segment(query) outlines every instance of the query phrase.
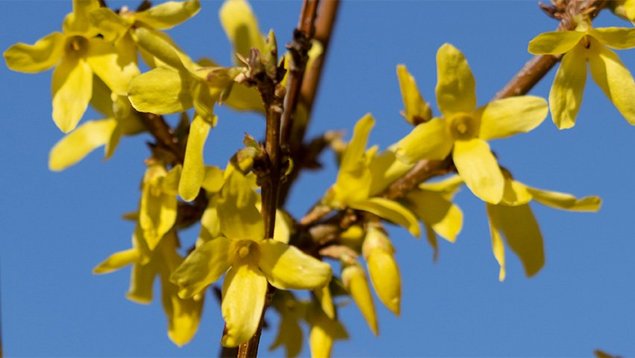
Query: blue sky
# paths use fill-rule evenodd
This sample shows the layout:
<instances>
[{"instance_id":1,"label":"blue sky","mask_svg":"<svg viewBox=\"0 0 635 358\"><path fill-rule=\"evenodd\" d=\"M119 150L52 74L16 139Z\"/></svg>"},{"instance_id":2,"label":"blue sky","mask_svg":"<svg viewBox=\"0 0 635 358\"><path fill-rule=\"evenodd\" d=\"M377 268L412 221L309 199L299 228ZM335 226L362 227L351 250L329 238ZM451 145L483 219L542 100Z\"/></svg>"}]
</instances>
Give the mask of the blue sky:
<instances>
[{"instance_id":1,"label":"blue sky","mask_svg":"<svg viewBox=\"0 0 635 358\"><path fill-rule=\"evenodd\" d=\"M403 276L402 316L397 318L378 305L380 336L374 338L352 303L340 311L352 339L335 345L334 356L589 356L596 347L623 356L635 355L635 252L633 143L635 128L629 126L590 78L576 128L559 132L548 118L537 130L525 135L491 143L502 164L510 169L517 179L534 186L584 195L600 195L605 203L598 214L569 213L534 206L545 239L546 265L536 277L527 280L516 257L509 254L507 281L498 283L498 267L492 255L484 205L464 188L457 201L466 216L463 231L454 245L442 241L439 260L435 264L425 240L416 240L400 229L390 230ZM109 254L128 247L133 226L121 220L121 214L136 209L148 135L126 139L108 162L98 150L78 165L59 174L47 171L48 150L62 135L51 120L50 73L31 75L14 73L1 65L0 93L3 105L0 123L0 183L4 189L0 207L1 322L6 356L216 356L223 323L216 302L208 300L199 332L190 345L178 349L167 339L165 318L158 301L147 307L125 300L130 272L126 270L103 276L92 276L91 269ZM479 105L491 98L530 57L525 44L538 33L554 29L557 24L542 13L533 1L359 1L343 2L309 133L314 136L328 129L351 129L356 120L369 111L378 119L370 141L385 148L408 132L409 127L398 114L402 107L394 66L404 63L417 80L424 97L434 103L436 49L446 41L463 50L476 77ZM70 1L0 1L0 49L20 41L30 43L60 27L64 15L71 9ZM219 1L203 1L201 13L169 34L195 58L206 56L228 65L231 61L229 45L218 22ZM259 137L265 125L259 117L219 109L219 127L212 132L205 151L208 163L222 166L240 145L244 131ZM258 1L253 4L263 30L274 28L280 43L288 42L302 3L298 1ZM334 180L336 174L332 156L326 154L324 172L304 174L292 195L288 209L300 216ZM531 93L546 98L553 78L553 70ZM261 344L262 355L283 355L282 351L267 353L273 332L266 331ZM598 18L598 24L629 26L607 13ZM620 51L622 60L635 71L634 51ZM108 1L115 6L136 6L137 2ZM192 242L197 232L184 233L184 242ZM97 118L89 111L85 119Z\"/></svg>"}]
</instances>

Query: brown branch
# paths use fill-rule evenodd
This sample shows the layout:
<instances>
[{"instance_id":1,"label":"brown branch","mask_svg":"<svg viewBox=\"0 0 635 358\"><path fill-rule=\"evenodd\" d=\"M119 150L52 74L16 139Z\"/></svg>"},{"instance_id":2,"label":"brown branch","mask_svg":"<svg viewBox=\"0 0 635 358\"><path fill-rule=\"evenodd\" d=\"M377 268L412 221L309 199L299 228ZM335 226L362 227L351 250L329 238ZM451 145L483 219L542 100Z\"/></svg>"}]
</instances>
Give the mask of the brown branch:
<instances>
[{"instance_id":1,"label":"brown branch","mask_svg":"<svg viewBox=\"0 0 635 358\"><path fill-rule=\"evenodd\" d=\"M147 129L154 138L156 142L154 146L160 150L171 154L175 162L182 164L185 156L184 148L180 145L178 140L173 133L173 131L162 116L151 113L139 113Z\"/></svg>"}]
</instances>

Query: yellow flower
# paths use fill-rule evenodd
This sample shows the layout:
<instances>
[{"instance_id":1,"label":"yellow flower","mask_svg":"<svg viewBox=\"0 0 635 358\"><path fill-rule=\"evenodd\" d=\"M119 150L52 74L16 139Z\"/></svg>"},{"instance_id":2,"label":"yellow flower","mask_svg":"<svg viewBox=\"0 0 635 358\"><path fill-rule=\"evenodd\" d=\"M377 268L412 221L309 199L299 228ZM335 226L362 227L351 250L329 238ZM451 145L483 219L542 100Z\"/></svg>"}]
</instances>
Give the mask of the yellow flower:
<instances>
[{"instance_id":1,"label":"yellow flower","mask_svg":"<svg viewBox=\"0 0 635 358\"><path fill-rule=\"evenodd\" d=\"M222 313L226 323L226 332L221 342L226 346L236 346L248 340L255 332L259 323L264 305L268 282L273 286L280 289L313 289L327 285L331 278L331 270L329 265L318 260L285 243L265 238L262 218L256 206L257 196L252 187L252 182L230 166L227 171L225 183L221 192L216 214L220 223L220 230L224 236L220 236L203 243L192 252L172 276L172 280L181 288L179 294L183 297L190 297L199 293L225 273L223 288Z\"/></svg>"},{"instance_id":2,"label":"yellow flower","mask_svg":"<svg viewBox=\"0 0 635 358\"><path fill-rule=\"evenodd\" d=\"M372 285L380 301L391 311L396 315L400 314L401 292L401 284L399 268L394 256L394 249L389 239L384 231L380 227L370 226L365 237L362 250L364 257L366 261Z\"/></svg>"},{"instance_id":3,"label":"yellow flower","mask_svg":"<svg viewBox=\"0 0 635 358\"><path fill-rule=\"evenodd\" d=\"M133 248L115 253L94 268L93 273L98 274L105 274L122 268L128 265L133 265L131 272L130 287L126 298L138 303L147 304L152 303L153 295L153 287L156 276L160 277L163 307L168 318L168 336L176 345L181 346L189 342L197 331L203 307L203 296L184 299L178 296L178 287L169 280L170 275L181 263L184 259L177 253L178 241L174 231L164 237L154 251L150 252L143 238L143 231L138 225L133 236Z\"/></svg>"},{"instance_id":4,"label":"yellow flower","mask_svg":"<svg viewBox=\"0 0 635 358\"><path fill-rule=\"evenodd\" d=\"M52 77L53 119L58 128L66 133L74 129L87 108L92 95L93 74L97 75L116 95L126 95L128 84L139 72L137 67L135 54L116 47L101 38L95 37L98 31L89 24L88 12L99 7L98 0L73 0L73 12L66 17L62 33L54 32L42 38L32 45L21 43L15 44L4 52L5 61L11 70L29 73L41 72L55 66Z\"/></svg>"},{"instance_id":5,"label":"yellow flower","mask_svg":"<svg viewBox=\"0 0 635 358\"><path fill-rule=\"evenodd\" d=\"M616 15L634 23L635 23L635 0L615 0L613 1L609 1L607 5Z\"/></svg>"},{"instance_id":6,"label":"yellow flower","mask_svg":"<svg viewBox=\"0 0 635 358\"><path fill-rule=\"evenodd\" d=\"M309 340L311 352L311 357L316 358L326 358L330 357L333 344L336 340L344 340L349 338L348 334L346 330L339 320L327 316L316 302L312 302L307 309L307 315L306 319L310 326Z\"/></svg>"},{"instance_id":7,"label":"yellow flower","mask_svg":"<svg viewBox=\"0 0 635 358\"><path fill-rule=\"evenodd\" d=\"M544 264L544 256L543 239L537 222L528 204L533 200L543 205L557 209L573 211L598 211L602 202L599 197L591 196L578 199L570 194L548 191L527 186L506 176L505 183L505 193L502 201L499 205L487 204L487 211L491 236L493 253L500 266L499 277L500 282L505 279L505 251L502 237L511 250L520 258L527 276L531 276L537 273Z\"/></svg>"},{"instance_id":8,"label":"yellow flower","mask_svg":"<svg viewBox=\"0 0 635 358\"><path fill-rule=\"evenodd\" d=\"M143 236L149 249L152 250L156 247L165 234L169 232L175 224L177 216L177 187L181 174L181 167L177 166L173 168L168 172L161 163L149 163L149 164L143 179L139 213L139 224L143 232Z\"/></svg>"},{"instance_id":9,"label":"yellow flower","mask_svg":"<svg viewBox=\"0 0 635 358\"><path fill-rule=\"evenodd\" d=\"M560 129L573 128L581 104L586 80L587 62L593 79L629 123L635 125L635 82L631 74L621 61L617 54L610 49L626 49L635 47L635 29L619 28L614 27L593 29L588 23L581 22L575 31L563 31L542 33L530 41L528 51L533 54L564 55L555 77L549 96L549 102L552 118L556 126Z\"/></svg>"},{"instance_id":10,"label":"yellow flower","mask_svg":"<svg viewBox=\"0 0 635 358\"><path fill-rule=\"evenodd\" d=\"M458 172L470 190L478 197L487 202L496 204L502 199L504 180L496 159L490 150L487 140L503 138L522 132L527 132L538 126L547 116L547 104L542 98L530 96L520 96L493 101L477 109L476 100L475 82L467 61L461 52L450 44L443 44L437 52L437 75L436 98L442 117L420 124L395 146L397 157L409 164L422 159L441 160L451 153Z\"/></svg>"},{"instance_id":11,"label":"yellow flower","mask_svg":"<svg viewBox=\"0 0 635 358\"><path fill-rule=\"evenodd\" d=\"M395 178L387 174L395 171L383 171L384 165L392 165L386 161L391 159L383 156L375 163L376 146L366 151L366 145L370 131L374 124L374 118L368 113L356 123L351 140L343 152L336 182L328 191L324 200L326 205L339 208L349 207L353 209L369 212L406 228L413 236L419 236L420 232L419 225L415 216L407 208L395 201L376 196L384 188Z\"/></svg>"}]
</instances>

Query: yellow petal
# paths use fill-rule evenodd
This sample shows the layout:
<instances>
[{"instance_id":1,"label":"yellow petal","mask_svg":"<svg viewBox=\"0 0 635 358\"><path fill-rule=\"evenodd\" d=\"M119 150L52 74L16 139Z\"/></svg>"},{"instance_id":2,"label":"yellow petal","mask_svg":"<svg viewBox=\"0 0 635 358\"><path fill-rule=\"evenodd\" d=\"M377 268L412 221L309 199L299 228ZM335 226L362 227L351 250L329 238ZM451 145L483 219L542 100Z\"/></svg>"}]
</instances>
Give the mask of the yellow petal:
<instances>
[{"instance_id":1,"label":"yellow petal","mask_svg":"<svg viewBox=\"0 0 635 358\"><path fill-rule=\"evenodd\" d=\"M402 113L407 121L411 124L416 125L420 123L428 121L432 118L432 112L430 106L422 97L413 76L408 71L405 65L397 65L397 74L399 82L402 99L404 106L404 112Z\"/></svg>"},{"instance_id":2,"label":"yellow petal","mask_svg":"<svg viewBox=\"0 0 635 358\"><path fill-rule=\"evenodd\" d=\"M264 105L259 92L256 87L249 87L243 84L234 84L228 96L223 103L234 110L245 111L253 111L263 113L264 111Z\"/></svg>"},{"instance_id":3,"label":"yellow petal","mask_svg":"<svg viewBox=\"0 0 635 358\"><path fill-rule=\"evenodd\" d=\"M139 75L139 70L136 65L136 58L124 53L119 53L114 46L102 39L94 38L90 40L86 59L95 74L100 77L109 88L115 93L119 95L126 95L130 82L135 76Z\"/></svg>"},{"instance_id":4,"label":"yellow petal","mask_svg":"<svg viewBox=\"0 0 635 358\"><path fill-rule=\"evenodd\" d=\"M102 262L97 265L93 270L93 274L104 274L112 272L120 269L126 266L137 262L140 257L138 249L130 249L114 253Z\"/></svg>"},{"instance_id":5,"label":"yellow petal","mask_svg":"<svg viewBox=\"0 0 635 358\"><path fill-rule=\"evenodd\" d=\"M201 185L205 190L211 193L215 193L220 191L224 183L224 174L223 170L217 167L213 166L206 166L205 169L205 176Z\"/></svg>"},{"instance_id":6,"label":"yellow petal","mask_svg":"<svg viewBox=\"0 0 635 358\"><path fill-rule=\"evenodd\" d=\"M420 124L413 129L410 133L393 146L397 157L397 158L407 164L412 164L419 160L425 159L434 160L443 160L450 152L453 144L453 140L448 130L444 119L436 118L428 122Z\"/></svg>"},{"instance_id":7,"label":"yellow petal","mask_svg":"<svg viewBox=\"0 0 635 358\"><path fill-rule=\"evenodd\" d=\"M148 166L144 179L140 204L139 223L143 231L144 237L150 250L152 250L156 247L163 236L173 227L176 220L177 210L177 202L176 195L164 192L161 183L167 174L164 168L158 164Z\"/></svg>"},{"instance_id":8,"label":"yellow petal","mask_svg":"<svg viewBox=\"0 0 635 358\"><path fill-rule=\"evenodd\" d=\"M3 53L4 58L8 67L15 71L30 73L34 73L43 71L49 69L59 62L64 50L65 37L62 33L54 32L38 40L35 44L31 45L23 43L18 43L12 46Z\"/></svg>"},{"instance_id":9,"label":"yellow petal","mask_svg":"<svg viewBox=\"0 0 635 358\"><path fill-rule=\"evenodd\" d=\"M280 321L278 325L278 331L273 343L269 347L269 352L280 346L284 346L286 357L297 357L300 353L302 349L303 333L299 323L299 318L302 313L304 305L296 301L290 293L288 298L281 299L277 292L273 304L280 314Z\"/></svg>"},{"instance_id":10,"label":"yellow petal","mask_svg":"<svg viewBox=\"0 0 635 358\"><path fill-rule=\"evenodd\" d=\"M227 36L233 45L235 52L247 59L250 48L255 48L261 51L265 48L264 38L259 29L258 22L249 5L246 0L227 0L221 8L219 14L222 26Z\"/></svg>"},{"instance_id":11,"label":"yellow petal","mask_svg":"<svg viewBox=\"0 0 635 358\"><path fill-rule=\"evenodd\" d=\"M64 22L63 27L65 33L84 33L88 31L90 27L89 14L92 10L98 9L100 5L98 0L73 0L73 12L66 17Z\"/></svg>"},{"instance_id":12,"label":"yellow petal","mask_svg":"<svg viewBox=\"0 0 635 358\"><path fill-rule=\"evenodd\" d=\"M443 180L432 182L426 182L419 184L419 188L423 190L432 191L437 192L444 195L448 200L452 199L460 187L464 183L460 176L456 175L453 175Z\"/></svg>"},{"instance_id":13,"label":"yellow petal","mask_svg":"<svg viewBox=\"0 0 635 358\"><path fill-rule=\"evenodd\" d=\"M631 125L635 125L635 82L630 71L626 68L617 55L609 49L601 45L592 46L598 44L592 41L591 45L596 53L589 58L591 73L593 79L603 91L607 97L611 100L618 110Z\"/></svg>"},{"instance_id":14,"label":"yellow petal","mask_svg":"<svg viewBox=\"0 0 635 358\"><path fill-rule=\"evenodd\" d=\"M584 32L574 31L557 31L553 32L549 32L541 33L529 42L528 48L528 52L535 55L545 54L558 55L568 52L577 45L585 34Z\"/></svg>"},{"instance_id":15,"label":"yellow petal","mask_svg":"<svg viewBox=\"0 0 635 358\"><path fill-rule=\"evenodd\" d=\"M501 204L510 206L514 206L526 204L532 200L532 195L528 189L528 187L521 183L517 181L511 179L505 178L505 185L503 197Z\"/></svg>"},{"instance_id":16,"label":"yellow petal","mask_svg":"<svg viewBox=\"0 0 635 358\"><path fill-rule=\"evenodd\" d=\"M229 251L231 240L223 237L218 237L203 243L187 256L183 263L177 268L171 276L171 281L175 283L179 288L179 296L183 298L189 298L202 292L208 286L219 279L221 275L225 273L230 266L229 257Z\"/></svg>"},{"instance_id":17,"label":"yellow petal","mask_svg":"<svg viewBox=\"0 0 635 358\"><path fill-rule=\"evenodd\" d=\"M369 227L368 232L364 241L363 253L366 260L370 278L373 287L380 301L391 311L396 315L400 314L401 291L401 282L399 269L394 256L394 250L386 234L380 229L373 227Z\"/></svg>"},{"instance_id":18,"label":"yellow petal","mask_svg":"<svg viewBox=\"0 0 635 358\"><path fill-rule=\"evenodd\" d=\"M178 188L179 194L185 201L192 201L197 197L204 179L205 175L204 157L203 156L204 146L212 125L196 114L191 124L186 149L182 176Z\"/></svg>"},{"instance_id":19,"label":"yellow petal","mask_svg":"<svg viewBox=\"0 0 635 358\"><path fill-rule=\"evenodd\" d=\"M354 171L359 166L360 162L363 158L364 152L366 151L366 147L369 135L374 125L375 121L371 114L367 114L359 120L358 120L355 126L352 137L346 148L341 160L340 167L340 171Z\"/></svg>"},{"instance_id":20,"label":"yellow petal","mask_svg":"<svg viewBox=\"0 0 635 358\"><path fill-rule=\"evenodd\" d=\"M526 276L534 276L544 265L544 252L542 235L537 222L528 204L517 206L487 205L488 214L495 229L501 233L505 238L507 243L513 252L517 254L521 261L525 270Z\"/></svg>"},{"instance_id":21,"label":"yellow petal","mask_svg":"<svg viewBox=\"0 0 635 358\"><path fill-rule=\"evenodd\" d=\"M329 285L325 285L320 288L314 289L313 292L316 298L319 303L322 310L330 319L335 319L335 308Z\"/></svg>"},{"instance_id":22,"label":"yellow petal","mask_svg":"<svg viewBox=\"0 0 635 358\"><path fill-rule=\"evenodd\" d=\"M463 54L456 48L450 44L445 43L438 49L437 56L437 84L435 89L438 106L444 117L447 117L454 113L460 112L469 113L476 109L476 94L475 81L470 68Z\"/></svg>"},{"instance_id":23,"label":"yellow petal","mask_svg":"<svg viewBox=\"0 0 635 358\"><path fill-rule=\"evenodd\" d=\"M588 196L579 199L570 194L545 190L529 187L526 188L532 195L535 200L544 205L558 209L576 211L584 211L595 212L599 210L601 206L601 199L596 196Z\"/></svg>"},{"instance_id":24,"label":"yellow petal","mask_svg":"<svg viewBox=\"0 0 635 358\"><path fill-rule=\"evenodd\" d=\"M95 121L89 121L85 123L59 141L52 149L49 156L49 169L53 171L61 171L79 162L92 151L97 148L106 144L110 138L116 125L116 119L107 119Z\"/></svg>"},{"instance_id":25,"label":"yellow petal","mask_svg":"<svg viewBox=\"0 0 635 358\"><path fill-rule=\"evenodd\" d=\"M97 77L93 77L93 82L92 97L90 103L93 108L102 114L107 118L111 118L115 117L113 110L113 101L111 97L112 92L105 84L102 80Z\"/></svg>"},{"instance_id":26,"label":"yellow petal","mask_svg":"<svg viewBox=\"0 0 635 358\"><path fill-rule=\"evenodd\" d=\"M565 54L557 71L549 96L549 104L553 122L560 129L565 129L573 127L582 102L586 77L586 66L584 51L584 47L577 47L569 53Z\"/></svg>"},{"instance_id":27,"label":"yellow petal","mask_svg":"<svg viewBox=\"0 0 635 358\"><path fill-rule=\"evenodd\" d=\"M55 123L62 132L66 133L74 129L86 110L92 94L92 78L93 74L89 65L80 57L71 54L63 57L62 62L54 69L52 80L53 110L53 118Z\"/></svg>"},{"instance_id":28,"label":"yellow petal","mask_svg":"<svg viewBox=\"0 0 635 358\"><path fill-rule=\"evenodd\" d=\"M491 238L492 248L493 254L500 267L499 272L499 281L504 281L506 276L505 250L503 240L500 233L497 228L494 224L492 216L490 212L490 207L494 206L487 204L488 221Z\"/></svg>"},{"instance_id":29,"label":"yellow petal","mask_svg":"<svg viewBox=\"0 0 635 358\"><path fill-rule=\"evenodd\" d=\"M371 185L369 193L369 196L376 196L382 192L393 182L409 171L413 166L412 164L408 164L401 160L397 160L396 153L392 150L387 150L374 156L369 164L369 168L371 176Z\"/></svg>"},{"instance_id":30,"label":"yellow petal","mask_svg":"<svg viewBox=\"0 0 635 358\"><path fill-rule=\"evenodd\" d=\"M378 197L374 197L366 200L351 203L349 206L354 209L370 212L384 219L406 228L413 236L418 237L420 233L419 223L413 213L402 205L394 201Z\"/></svg>"},{"instance_id":31,"label":"yellow petal","mask_svg":"<svg viewBox=\"0 0 635 358\"><path fill-rule=\"evenodd\" d=\"M360 310L373 334L378 335L378 324L372 297L370 291L364 270L357 264L352 264L343 268L342 273L342 280L345 287L353 299Z\"/></svg>"},{"instance_id":32,"label":"yellow petal","mask_svg":"<svg viewBox=\"0 0 635 358\"><path fill-rule=\"evenodd\" d=\"M185 69L181 60L177 52L180 52L167 36L161 32L144 27L137 27L134 32L134 37L135 41L141 50L154 57L163 63L177 70L183 70Z\"/></svg>"},{"instance_id":33,"label":"yellow petal","mask_svg":"<svg viewBox=\"0 0 635 358\"><path fill-rule=\"evenodd\" d=\"M341 323L335 319L331 319L324 314L319 307L312 305L309 310L307 319L310 325L310 330L309 341L312 358L327 358L331 357L331 352L334 341L340 339L347 339L348 335Z\"/></svg>"},{"instance_id":34,"label":"yellow petal","mask_svg":"<svg viewBox=\"0 0 635 358\"><path fill-rule=\"evenodd\" d=\"M171 1L154 6L145 11L135 13L135 19L148 25L153 28L161 30L167 30L187 20L197 14L200 9L200 0L188 0L180 2Z\"/></svg>"},{"instance_id":35,"label":"yellow petal","mask_svg":"<svg viewBox=\"0 0 635 358\"><path fill-rule=\"evenodd\" d=\"M430 226L438 235L451 242L455 242L457 236L462 229L463 215L460 209L440 193L426 190L417 190L409 193L406 198L409 205L408 206L424 223Z\"/></svg>"},{"instance_id":36,"label":"yellow petal","mask_svg":"<svg viewBox=\"0 0 635 358\"><path fill-rule=\"evenodd\" d=\"M433 230L429 225L425 224L426 236L427 241L428 243L431 247L433 251L433 261L437 261L439 253L439 248L438 241L436 235L436 234Z\"/></svg>"},{"instance_id":37,"label":"yellow petal","mask_svg":"<svg viewBox=\"0 0 635 358\"><path fill-rule=\"evenodd\" d=\"M128 91L130 100L135 109L141 112L148 112L158 114L166 114L182 112L192 107L192 99L190 91L191 80L188 74L166 67L160 67L135 77L131 82Z\"/></svg>"},{"instance_id":38,"label":"yellow petal","mask_svg":"<svg viewBox=\"0 0 635 358\"><path fill-rule=\"evenodd\" d=\"M155 261L151 261L145 264L138 263L132 267L129 290L126 295L127 299L137 303L148 304L152 302L153 296L153 290L154 280L158 273Z\"/></svg>"},{"instance_id":39,"label":"yellow petal","mask_svg":"<svg viewBox=\"0 0 635 358\"><path fill-rule=\"evenodd\" d=\"M173 343L180 347L191 341L198 329L202 312L204 302L203 298L195 298L183 299L178 296L176 292L176 287L169 282L164 282L162 299L165 312L168 318L168 336Z\"/></svg>"},{"instance_id":40,"label":"yellow petal","mask_svg":"<svg viewBox=\"0 0 635 358\"><path fill-rule=\"evenodd\" d=\"M635 47L635 28L607 27L605 28L592 28L590 31L590 35L592 36L603 44L611 48L618 49L627 49Z\"/></svg>"},{"instance_id":41,"label":"yellow petal","mask_svg":"<svg viewBox=\"0 0 635 358\"><path fill-rule=\"evenodd\" d=\"M295 247L273 240L264 240L259 244L260 252L258 266L266 276L268 281L275 287L281 289L314 289L327 285L331 278L331 270L329 265L314 258L304 253Z\"/></svg>"},{"instance_id":42,"label":"yellow petal","mask_svg":"<svg viewBox=\"0 0 635 358\"><path fill-rule=\"evenodd\" d=\"M90 12L89 17L91 24L96 28L98 28L100 33L106 41L113 43L126 34L132 25L132 19L127 19L118 15L112 10L106 7L101 7Z\"/></svg>"},{"instance_id":43,"label":"yellow petal","mask_svg":"<svg viewBox=\"0 0 635 358\"><path fill-rule=\"evenodd\" d=\"M499 203L502 199L504 188L504 179L496 159L490 150L489 145L485 141L478 139L474 139L467 141L456 141L453 152L453 159L458 172L465 183L472 192L483 201L491 203Z\"/></svg>"},{"instance_id":44,"label":"yellow petal","mask_svg":"<svg viewBox=\"0 0 635 358\"><path fill-rule=\"evenodd\" d=\"M543 122L547 115L548 111L547 103L543 98L532 96L517 96L493 101L482 108L482 113L479 137L486 140L503 138L520 133L525 133L531 131Z\"/></svg>"},{"instance_id":45,"label":"yellow petal","mask_svg":"<svg viewBox=\"0 0 635 358\"><path fill-rule=\"evenodd\" d=\"M223 285L222 314L226 324L226 330L222 340L222 345L228 347L234 347L249 340L255 333L260 321L263 310L267 288L267 280L258 270L247 265L239 265L232 268L227 274Z\"/></svg>"}]
</instances>

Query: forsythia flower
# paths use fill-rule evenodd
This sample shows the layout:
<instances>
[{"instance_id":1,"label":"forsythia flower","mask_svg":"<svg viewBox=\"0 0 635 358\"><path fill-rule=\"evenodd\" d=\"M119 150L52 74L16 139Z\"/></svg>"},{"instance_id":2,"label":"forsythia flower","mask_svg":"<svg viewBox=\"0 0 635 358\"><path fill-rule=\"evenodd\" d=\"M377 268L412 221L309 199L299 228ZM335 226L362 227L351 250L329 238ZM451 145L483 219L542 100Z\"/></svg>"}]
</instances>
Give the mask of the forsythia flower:
<instances>
[{"instance_id":1,"label":"forsythia flower","mask_svg":"<svg viewBox=\"0 0 635 358\"><path fill-rule=\"evenodd\" d=\"M504 179L496 159L490 150L487 140L503 138L522 132L527 132L538 126L547 116L547 104L542 98L530 96L520 96L493 101L477 109L476 104L475 82L467 61L461 52L450 44L443 44L437 52L437 76L436 97L442 117L420 124L395 146L396 156L407 163L412 163L421 159L442 159L451 154L458 172L470 190L478 197L487 202L497 204L503 196Z\"/></svg>"},{"instance_id":2,"label":"forsythia flower","mask_svg":"<svg viewBox=\"0 0 635 358\"><path fill-rule=\"evenodd\" d=\"M506 174L505 185L505 194L500 204L496 205L487 203L487 211L492 242L492 249L495 257L500 266L499 277L500 282L505 279L505 252L502 237L513 252L517 254L523 265L527 276L531 276L537 273L544 264L544 256L543 239L537 222L528 203L533 200L543 205L557 209L573 211L598 211L602 202L599 197L591 196L578 199L570 194L548 191L531 187L512 179Z\"/></svg>"},{"instance_id":3,"label":"forsythia flower","mask_svg":"<svg viewBox=\"0 0 635 358\"><path fill-rule=\"evenodd\" d=\"M99 32L89 24L88 13L100 6L98 0L73 0L73 11L65 19L62 33L54 32L42 38L32 45L20 43L14 45L4 52L4 58L9 68L16 71L31 73L41 72L55 66L52 79L52 90L53 120L60 130L66 133L74 129L86 110L92 95L93 74L98 76L116 95L126 95L128 82L140 72L136 65L136 56L132 53L116 47L101 38L95 37Z\"/></svg>"},{"instance_id":4,"label":"forsythia flower","mask_svg":"<svg viewBox=\"0 0 635 358\"><path fill-rule=\"evenodd\" d=\"M374 124L374 118L368 113L356 123L351 140L343 152L336 182L328 191L324 200L327 205L334 207L347 207L372 213L378 216L407 228L412 235L419 236L420 230L416 217L402 205L395 201L379 197L373 197L379 189L386 186L389 178L384 179L383 173L376 173L372 163L375 157L376 147L366 150L366 145L370 131Z\"/></svg>"},{"instance_id":5,"label":"forsythia flower","mask_svg":"<svg viewBox=\"0 0 635 358\"><path fill-rule=\"evenodd\" d=\"M378 323L372 296L368 284L366 274L363 269L355 259L350 259L349 262L343 262L341 276L344 286L357 305L373 334L378 335Z\"/></svg>"},{"instance_id":6,"label":"forsythia flower","mask_svg":"<svg viewBox=\"0 0 635 358\"><path fill-rule=\"evenodd\" d=\"M93 273L98 274L105 274L122 268L128 265L134 265L131 271L130 288L126 298L138 303L147 304L152 303L153 295L153 287L156 276L160 277L163 307L168 318L168 337L179 346L184 345L190 341L198 329L203 305L203 296L184 299L178 296L178 288L169 279L170 275L181 263L184 259L177 253L178 241L174 231L164 236L154 251L150 252L146 245L145 247L142 229L138 225L133 238L133 248L115 253L94 268Z\"/></svg>"},{"instance_id":7,"label":"forsythia flower","mask_svg":"<svg viewBox=\"0 0 635 358\"><path fill-rule=\"evenodd\" d=\"M226 346L236 346L248 340L255 332L258 326L264 305L268 282L275 287L281 289L312 289L326 285L331 280L331 270L329 265L303 253L299 249L273 239L265 238L262 218L256 206L257 196L252 187L252 183L230 165L226 173L226 178L218 204L217 211L221 231L224 236L220 236L203 243L194 250L172 276L172 280L181 288L179 294L183 297L190 297L199 293L226 272L223 287L222 313L226 323L226 332L221 343Z\"/></svg>"},{"instance_id":8,"label":"forsythia flower","mask_svg":"<svg viewBox=\"0 0 635 358\"><path fill-rule=\"evenodd\" d=\"M626 49L635 47L635 29L619 28L614 27L593 29L588 22L581 22L575 31L563 31L542 33L530 41L528 51L533 54L564 55L555 77L549 96L549 103L553 121L559 129L573 128L581 104L586 80L587 62L593 79L629 123L635 125L635 82L631 74L621 61L617 54L610 49Z\"/></svg>"},{"instance_id":9,"label":"forsythia flower","mask_svg":"<svg viewBox=\"0 0 635 358\"><path fill-rule=\"evenodd\" d=\"M381 302L391 311L396 315L400 314L401 292L401 283L399 269L394 256L394 249L386 234L381 228L374 226L369 226L362 248L363 255L367 263L369 274L373 288Z\"/></svg>"},{"instance_id":10,"label":"forsythia flower","mask_svg":"<svg viewBox=\"0 0 635 358\"><path fill-rule=\"evenodd\" d=\"M607 5L615 14L628 20L635 23L635 0L615 0L613 1L609 1Z\"/></svg>"}]
</instances>

